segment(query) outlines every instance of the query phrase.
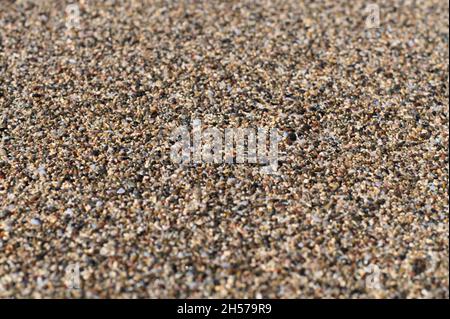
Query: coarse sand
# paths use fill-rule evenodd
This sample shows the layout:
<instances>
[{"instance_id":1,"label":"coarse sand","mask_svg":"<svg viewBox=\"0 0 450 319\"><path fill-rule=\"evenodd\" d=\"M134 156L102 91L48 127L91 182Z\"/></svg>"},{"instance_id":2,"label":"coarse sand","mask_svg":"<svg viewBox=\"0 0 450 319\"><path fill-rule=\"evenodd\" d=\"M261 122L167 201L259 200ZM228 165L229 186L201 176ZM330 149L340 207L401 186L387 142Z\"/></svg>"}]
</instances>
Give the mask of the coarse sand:
<instances>
[{"instance_id":1,"label":"coarse sand","mask_svg":"<svg viewBox=\"0 0 450 319\"><path fill-rule=\"evenodd\" d=\"M449 86L449 2L444 0L379 1L367 11L367 1L124 1L71 1L0 0L0 298L100 297L129 298L449 298L449 204L448 200ZM259 164L206 164L178 165L170 160L170 133L179 126L188 125L199 118L204 128L271 127L284 133L279 145L278 174L261 174ZM79 288L68 280L68 269L79 269Z\"/></svg>"}]
</instances>

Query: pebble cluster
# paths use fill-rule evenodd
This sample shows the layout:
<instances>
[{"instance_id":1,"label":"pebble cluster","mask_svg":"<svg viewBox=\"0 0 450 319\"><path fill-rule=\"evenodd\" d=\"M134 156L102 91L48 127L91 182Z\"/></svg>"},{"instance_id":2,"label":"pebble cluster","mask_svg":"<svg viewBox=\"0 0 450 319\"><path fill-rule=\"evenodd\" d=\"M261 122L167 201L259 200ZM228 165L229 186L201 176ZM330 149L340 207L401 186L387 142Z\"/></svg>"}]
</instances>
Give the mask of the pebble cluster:
<instances>
[{"instance_id":1,"label":"pebble cluster","mask_svg":"<svg viewBox=\"0 0 450 319\"><path fill-rule=\"evenodd\" d=\"M322 0L211 1L43 0L0 0L0 297L7 298L410 298L449 298L449 204L448 200L449 86L449 1L379 1L380 27L367 28L366 1ZM262 175L257 164L197 164L181 166L170 162L170 134L175 127L190 124L195 117L206 127L275 127L282 131L278 175ZM76 263L80 267L80 289L70 288L65 270ZM67 17L77 10L67 11L67 5L77 5L79 17Z\"/></svg>"}]
</instances>

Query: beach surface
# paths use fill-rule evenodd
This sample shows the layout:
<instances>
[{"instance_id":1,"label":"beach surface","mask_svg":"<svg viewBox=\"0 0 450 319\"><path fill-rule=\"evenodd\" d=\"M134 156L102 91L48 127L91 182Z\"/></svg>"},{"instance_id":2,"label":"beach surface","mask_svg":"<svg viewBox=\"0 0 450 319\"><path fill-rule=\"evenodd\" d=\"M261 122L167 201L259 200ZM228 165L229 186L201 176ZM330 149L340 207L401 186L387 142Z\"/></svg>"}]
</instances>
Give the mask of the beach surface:
<instances>
[{"instance_id":1,"label":"beach surface","mask_svg":"<svg viewBox=\"0 0 450 319\"><path fill-rule=\"evenodd\" d=\"M25 1L0 0L0 298L449 298L449 204L448 200L449 86L449 1L382 1L369 8L366 1ZM171 160L171 133L179 126L191 128L196 118L206 128L276 128L281 135L277 174L263 174L259 163L193 163L181 166Z\"/></svg>"}]
</instances>

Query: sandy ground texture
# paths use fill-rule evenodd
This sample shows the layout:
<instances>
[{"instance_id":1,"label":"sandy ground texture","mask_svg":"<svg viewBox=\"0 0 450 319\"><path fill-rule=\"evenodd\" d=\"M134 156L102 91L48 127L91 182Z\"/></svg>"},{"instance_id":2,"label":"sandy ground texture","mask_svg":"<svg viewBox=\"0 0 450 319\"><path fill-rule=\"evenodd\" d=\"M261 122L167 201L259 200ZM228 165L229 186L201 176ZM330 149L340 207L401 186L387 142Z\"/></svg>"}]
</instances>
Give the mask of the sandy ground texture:
<instances>
[{"instance_id":1,"label":"sandy ground texture","mask_svg":"<svg viewBox=\"0 0 450 319\"><path fill-rule=\"evenodd\" d=\"M363 1L67 1L0 0L0 297L107 297L192 298L196 297L357 298L376 297L449 298L448 113L449 99L448 0L379 1L379 22ZM272 127L284 132L280 145L278 175L262 175L258 164L196 164L181 166L170 161L170 133L176 126L189 125L194 118L201 119L204 128Z\"/></svg>"}]
</instances>

